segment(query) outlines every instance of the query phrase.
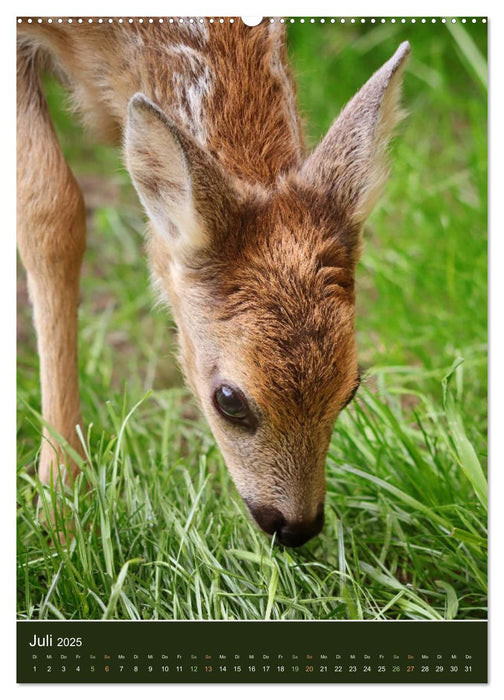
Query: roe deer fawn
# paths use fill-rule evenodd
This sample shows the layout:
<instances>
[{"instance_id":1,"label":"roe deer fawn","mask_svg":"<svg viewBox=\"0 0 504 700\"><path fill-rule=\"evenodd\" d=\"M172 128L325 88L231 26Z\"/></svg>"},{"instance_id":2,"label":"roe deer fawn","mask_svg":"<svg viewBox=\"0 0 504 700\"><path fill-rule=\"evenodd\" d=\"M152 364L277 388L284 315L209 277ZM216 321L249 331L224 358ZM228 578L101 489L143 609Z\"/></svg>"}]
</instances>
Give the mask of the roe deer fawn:
<instances>
[{"instance_id":1,"label":"roe deer fawn","mask_svg":"<svg viewBox=\"0 0 504 700\"><path fill-rule=\"evenodd\" d=\"M284 25L277 21L249 28L238 17L232 24L190 19L149 23L127 22L20 23L18 49L18 233L20 254L27 273L39 349L43 418L76 450L81 450L75 426L82 425L77 372L77 313L80 266L85 247L84 209L81 193L56 140L39 79L40 69L49 67L66 84L85 123L107 139L123 144L126 165L150 222L148 248L153 277L170 304L178 328L181 365L207 419L240 494L260 527L284 545L299 546L321 531L324 519L325 461L334 419L353 396L359 383L354 325L355 306L354 275L361 247L361 230L383 187L387 171L386 148L399 114L401 74L410 49L405 41L344 108L319 145L309 156L305 151L293 80L286 56ZM40 479L48 483L65 461L76 474L77 467L45 429L39 464Z\"/></svg>"}]
</instances>

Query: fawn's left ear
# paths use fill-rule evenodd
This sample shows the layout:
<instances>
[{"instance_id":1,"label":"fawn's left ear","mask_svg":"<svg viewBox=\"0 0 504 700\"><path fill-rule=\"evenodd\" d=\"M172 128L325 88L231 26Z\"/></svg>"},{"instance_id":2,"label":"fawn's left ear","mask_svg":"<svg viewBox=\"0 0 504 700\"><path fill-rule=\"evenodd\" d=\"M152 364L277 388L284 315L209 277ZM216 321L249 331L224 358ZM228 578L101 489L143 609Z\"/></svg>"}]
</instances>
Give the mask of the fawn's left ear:
<instances>
[{"instance_id":1,"label":"fawn's left ear","mask_svg":"<svg viewBox=\"0 0 504 700\"><path fill-rule=\"evenodd\" d=\"M124 144L127 167L143 205L156 231L168 239L172 253L180 259L188 261L196 254L210 248L229 229L229 220L236 207L232 189L217 162L203 150L191 136L183 131L156 105L141 93L136 93L129 102Z\"/></svg>"},{"instance_id":2,"label":"fawn's left ear","mask_svg":"<svg viewBox=\"0 0 504 700\"><path fill-rule=\"evenodd\" d=\"M320 144L305 162L300 171L301 176L305 182L328 195L340 214L345 216L356 229L360 229L376 203L382 191L388 173L386 151L394 127L403 115L399 107L402 72L410 51L409 42L403 42L396 52L370 79L343 109Z\"/></svg>"}]
</instances>

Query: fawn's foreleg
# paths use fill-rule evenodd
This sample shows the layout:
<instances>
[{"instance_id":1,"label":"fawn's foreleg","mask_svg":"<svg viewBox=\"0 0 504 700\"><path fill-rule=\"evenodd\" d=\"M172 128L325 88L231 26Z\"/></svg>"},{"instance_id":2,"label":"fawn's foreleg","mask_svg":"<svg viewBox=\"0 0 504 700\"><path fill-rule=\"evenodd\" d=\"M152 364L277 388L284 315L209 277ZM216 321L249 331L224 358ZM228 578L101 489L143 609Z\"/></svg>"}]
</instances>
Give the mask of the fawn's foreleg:
<instances>
[{"instance_id":1,"label":"fawn's foreleg","mask_svg":"<svg viewBox=\"0 0 504 700\"><path fill-rule=\"evenodd\" d=\"M82 453L76 430L77 424L82 424L78 382L77 351L77 315L80 268L85 246L85 214L81 192L67 165L56 138L38 76L36 52L30 47L22 45L18 48L17 106L18 110L17 158L18 249L27 272L29 292L33 307L39 354L43 417L46 423L66 440L73 449ZM78 468L55 441L48 429L44 428L43 439L39 465L39 475L42 482L49 483L52 477L56 484L59 464L68 465L72 474L76 474Z\"/></svg>"}]
</instances>

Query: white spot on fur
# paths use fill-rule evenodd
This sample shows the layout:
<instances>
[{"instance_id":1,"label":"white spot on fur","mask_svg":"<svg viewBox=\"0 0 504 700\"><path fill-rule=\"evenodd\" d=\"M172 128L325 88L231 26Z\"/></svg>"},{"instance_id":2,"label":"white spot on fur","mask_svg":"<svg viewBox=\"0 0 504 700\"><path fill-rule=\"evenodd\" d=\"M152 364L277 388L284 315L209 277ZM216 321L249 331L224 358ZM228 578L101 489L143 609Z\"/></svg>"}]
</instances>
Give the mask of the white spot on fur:
<instances>
[{"instance_id":1,"label":"white spot on fur","mask_svg":"<svg viewBox=\"0 0 504 700\"><path fill-rule=\"evenodd\" d=\"M207 42L209 38L209 32L206 20L205 22L199 22L200 18L193 18L195 22L190 22L186 18L184 22L178 25L178 29L181 35L185 33L193 38L198 40L202 44Z\"/></svg>"},{"instance_id":2,"label":"white spot on fur","mask_svg":"<svg viewBox=\"0 0 504 700\"><path fill-rule=\"evenodd\" d=\"M172 114L196 139L201 145L205 145L207 138L207 130L205 122L205 113L204 106L205 100L209 94L212 86L212 77L207 61L201 52L184 45L176 45L170 48L170 54L177 56L177 70L173 73L174 105Z\"/></svg>"}]
</instances>

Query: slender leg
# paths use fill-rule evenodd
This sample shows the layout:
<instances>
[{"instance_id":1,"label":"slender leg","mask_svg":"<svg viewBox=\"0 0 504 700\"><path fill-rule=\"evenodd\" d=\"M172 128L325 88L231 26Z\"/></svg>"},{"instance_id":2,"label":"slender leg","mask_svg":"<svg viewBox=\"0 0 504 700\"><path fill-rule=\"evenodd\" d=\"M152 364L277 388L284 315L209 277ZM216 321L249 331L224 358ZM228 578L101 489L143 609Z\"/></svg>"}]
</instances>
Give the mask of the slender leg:
<instances>
[{"instance_id":1,"label":"slender leg","mask_svg":"<svg viewBox=\"0 0 504 700\"><path fill-rule=\"evenodd\" d=\"M43 418L51 428L62 436L77 452L83 454L75 427L82 424L78 383L77 348L77 314L81 260L85 249L85 214L81 192L66 163L56 138L39 81L36 52L31 48L21 45L18 49L18 100L17 169L18 245L22 261L27 271L29 292L33 307L39 354ZM56 481L59 464L68 465L73 476L79 469L59 446L45 427L39 466L39 474L42 482Z\"/></svg>"}]
</instances>

